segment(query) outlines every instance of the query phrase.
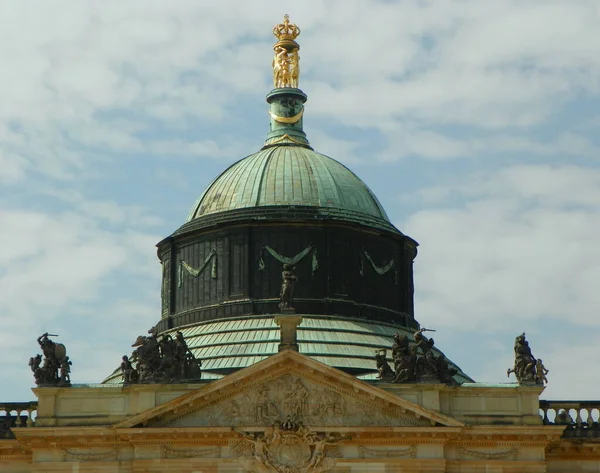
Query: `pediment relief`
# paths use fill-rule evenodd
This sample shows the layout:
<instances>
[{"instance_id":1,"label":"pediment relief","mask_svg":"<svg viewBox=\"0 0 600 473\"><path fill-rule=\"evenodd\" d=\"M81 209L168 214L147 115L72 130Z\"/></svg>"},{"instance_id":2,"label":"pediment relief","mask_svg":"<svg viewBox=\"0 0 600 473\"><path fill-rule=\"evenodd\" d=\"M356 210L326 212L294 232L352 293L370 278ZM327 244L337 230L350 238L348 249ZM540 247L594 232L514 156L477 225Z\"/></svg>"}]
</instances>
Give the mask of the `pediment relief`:
<instances>
[{"instance_id":1,"label":"pediment relief","mask_svg":"<svg viewBox=\"0 0 600 473\"><path fill-rule=\"evenodd\" d=\"M311 427L352 425L359 426L432 426L430 421L409 411L402 412L398 406L380 406L371 399L359 396L351 397L319 384L292 374L286 374L274 380L266 382L223 401L212 404L184 417L168 421L162 425L176 427L231 426L268 426L278 421L283 422L288 419Z\"/></svg>"},{"instance_id":2,"label":"pediment relief","mask_svg":"<svg viewBox=\"0 0 600 473\"><path fill-rule=\"evenodd\" d=\"M288 419L313 428L331 426L408 426L412 427L441 425L446 426L463 426L461 422L437 412L429 410L400 397L358 380L352 376L293 351L284 351L263 361L206 385L195 391L184 395L114 425L122 428L138 426L155 427L267 427L278 421L284 422Z\"/></svg>"}]
</instances>

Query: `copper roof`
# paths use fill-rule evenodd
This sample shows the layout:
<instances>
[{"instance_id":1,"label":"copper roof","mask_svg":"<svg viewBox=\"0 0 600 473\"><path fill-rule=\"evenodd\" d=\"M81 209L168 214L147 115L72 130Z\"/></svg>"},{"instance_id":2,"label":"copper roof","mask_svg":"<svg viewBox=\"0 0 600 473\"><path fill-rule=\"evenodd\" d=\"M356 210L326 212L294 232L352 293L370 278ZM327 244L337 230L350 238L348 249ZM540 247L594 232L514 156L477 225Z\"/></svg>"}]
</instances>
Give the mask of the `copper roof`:
<instances>
[{"instance_id":1,"label":"copper roof","mask_svg":"<svg viewBox=\"0 0 600 473\"><path fill-rule=\"evenodd\" d=\"M360 214L389 223L389 219L376 197L363 181L342 164L331 158L307 148L299 146L276 146L266 148L233 164L212 182L194 205L188 217L187 221L227 211L275 206L297 206L318 207Z\"/></svg>"},{"instance_id":2,"label":"copper roof","mask_svg":"<svg viewBox=\"0 0 600 473\"><path fill-rule=\"evenodd\" d=\"M394 325L332 316L320 316L306 315L298 329L298 340L300 352L316 360L355 375L363 379L375 379L376 375L375 350L384 348L391 349L394 332L404 333L412 340L412 333ZM222 320L211 321L180 329L196 358L202 359L203 379L215 379L242 368L249 366L278 352L279 336L279 328L270 315L259 315ZM109 383L122 383L120 370L116 370L104 382ZM460 382L473 381L457 367L460 373L455 377ZM387 356L391 356L390 349Z\"/></svg>"}]
</instances>

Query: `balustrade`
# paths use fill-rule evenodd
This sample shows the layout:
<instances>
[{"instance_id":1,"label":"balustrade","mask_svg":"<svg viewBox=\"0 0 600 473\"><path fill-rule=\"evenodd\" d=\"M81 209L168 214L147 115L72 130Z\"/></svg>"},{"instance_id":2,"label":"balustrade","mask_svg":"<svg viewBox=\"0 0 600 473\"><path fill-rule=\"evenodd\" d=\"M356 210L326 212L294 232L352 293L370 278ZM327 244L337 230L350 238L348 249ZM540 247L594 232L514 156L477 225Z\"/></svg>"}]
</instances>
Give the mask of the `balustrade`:
<instances>
[{"instance_id":1,"label":"balustrade","mask_svg":"<svg viewBox=\"0 0 600 473\"><path fill-rule=\"evenodd\" d=\"M600 401L546 401L540 400L540 414L545 425L563 425L567 426L563 435L565 437L600 437Z\"/></svg>"},{"instance_id":2,"label":"balustrade","mask_svg":"<svg viewBox=\"0 0 600 473\"><path fill-rule=\"evenodd\" d=\"M0 402L0 440L14 438L11 428L16 427L33 427L35 424L35 418L37 414L38 401L31 401L29 402Z\"/></svg>"}]
</instances>

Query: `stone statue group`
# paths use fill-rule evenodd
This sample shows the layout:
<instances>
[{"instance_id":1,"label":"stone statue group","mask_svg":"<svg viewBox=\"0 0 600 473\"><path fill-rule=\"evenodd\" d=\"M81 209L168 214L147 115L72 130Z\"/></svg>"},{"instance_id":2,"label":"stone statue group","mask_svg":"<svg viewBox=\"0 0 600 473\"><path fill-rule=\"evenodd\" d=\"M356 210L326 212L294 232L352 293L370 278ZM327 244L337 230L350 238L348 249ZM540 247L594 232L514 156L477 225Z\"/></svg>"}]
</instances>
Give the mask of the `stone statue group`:
<instances>
[{"instance_id":1,"label":"stone statue group","mask_svg":"<svg viewBox=\"0 0 600 473\"><path fill-rule=\"evenodd\" d=\"M170 334L164 334L159 339L155 327L148 331L149 336L139 336L131 347L136 347L130 359L126 354L122 358L121 369L125 384L144 383L166 383L195 381L201 379L201 361L195 358L187 345L182 332L178 330L174 340Z\"/></svg>"},{"instance_id":2,"label":"stone statue group","mask_svg":"<svg viewBox=\"0 0 600 473\"><path fill-rule=\"evenodd\" d=\"M420 329L414 335L414 342L409 340L407 335L395 333L392 349L392 355L394 362L394 370L389 364L386 357L387 349L377 350L375 356L378 373L378 378L388 382L399 383L438 382L448 384L455 384L453 376L457 374L457 369L450 367L448 361L442 353L436 355L432 350L434 339L429 339L422 334L429 329ZM534 358L524 333L516 337L514 346L515 360L514 367L507 370L507 375L514 373L519 384L547 384L548 380L546 376L549 372L544 365L542 359Z\"/></svg>"},{"instance_id":3,"label":"stone statue group","mask_svg":"<svg viewBox=\"0 0 600 473\"><path fill-rule=\"evenodd\" d=\"M60 343L56 343L48 337L57 337L53 334L45 333L36 339L44 356L40 354L30 358L29 365L34 375L36 385L41 386L71 386L70 375L72 363L66 353L66 349L64 345Z\"/></svg>"},{"instance_id":4,"label":"stone statue group","mask_svg":"<svg viewBox=\"0 0 600 473\"><path fill-rule=\"evenodd\" d=\"M450 366L448 361L442 353L435 354L433 350L434 340L426 337L422 333L433 330L423 328L414 333L414 341L410 341L406 335L397 333L394 336L394 342L392 348L392 355L394 362L393 370L387 361L386 356L387 350L377 350L375 356L380 379L394 383L417 383L421 382L455 384L453 377L458 370Z\"/></svg>"},{"instance_id":5,"label":"stone statue group","mask_svg":"<svg viewBox=\"0 0 600 473\"><path fill-rule=\"evenodd\" d=\"M519 384L544 384L548 382L546 375L550 372L543 365L542 359L535 359L532 354L529 344L525 337L525 333L516 337L514 346L515 360L514 367L507 370L507 376L514 372Z\"/></svg>"}]
</instances>

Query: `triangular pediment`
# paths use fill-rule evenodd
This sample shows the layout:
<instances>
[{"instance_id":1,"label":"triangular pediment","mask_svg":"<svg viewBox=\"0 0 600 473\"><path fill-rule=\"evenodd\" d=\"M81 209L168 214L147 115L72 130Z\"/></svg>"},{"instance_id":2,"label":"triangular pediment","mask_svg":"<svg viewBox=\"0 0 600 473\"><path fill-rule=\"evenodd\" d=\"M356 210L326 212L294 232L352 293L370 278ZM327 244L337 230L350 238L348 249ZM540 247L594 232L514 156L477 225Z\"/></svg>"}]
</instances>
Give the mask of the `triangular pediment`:
<instances>
[{"instance_id":1,"label":"triangular pediment","mask_svg":"<svg viewBox=\"0 0 600 473\"><path fill-rule=\"evenodd\" d=\"M156 427L203 427L268 426L277 421L284 422L289 419L312 427L339 426L408 426L413 427L438 425L452 427L463 426L461 422L435 411L430 410L359 380L352 376L293 351L286 350L256 364L246 368L121 422L114 427L122 428L139 426Z\"/></svg>"}]
</instances>

